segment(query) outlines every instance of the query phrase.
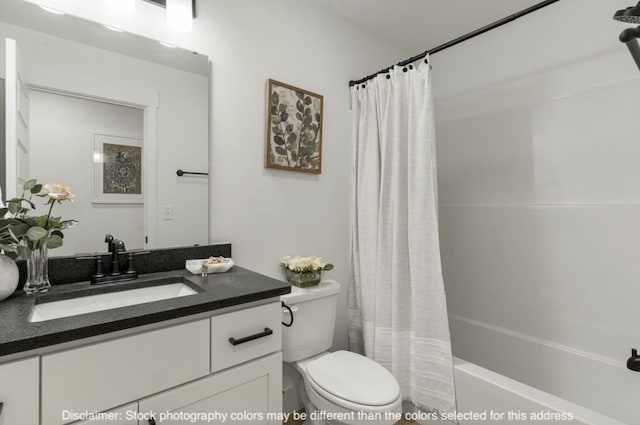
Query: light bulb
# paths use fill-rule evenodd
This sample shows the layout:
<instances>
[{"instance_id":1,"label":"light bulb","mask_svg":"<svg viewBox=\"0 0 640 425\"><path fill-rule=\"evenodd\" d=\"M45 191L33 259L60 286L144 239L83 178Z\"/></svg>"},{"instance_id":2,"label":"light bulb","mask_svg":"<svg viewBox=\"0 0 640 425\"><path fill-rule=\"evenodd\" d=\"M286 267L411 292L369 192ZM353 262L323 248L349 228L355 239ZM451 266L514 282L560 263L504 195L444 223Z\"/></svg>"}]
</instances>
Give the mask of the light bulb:
<instances>
[{"instance_id":1,"label":"light bulb","mask_svg":"<svg viewBox=\"0 0 640 425\"><path fill-rule=\"evenodd\" d=\"M193 14L192 5L192 0L167 0L166 4L167 16L167 24L176 31L181 32L188 32L192 30L192 18Z\"/></svg>"}]
</instances>

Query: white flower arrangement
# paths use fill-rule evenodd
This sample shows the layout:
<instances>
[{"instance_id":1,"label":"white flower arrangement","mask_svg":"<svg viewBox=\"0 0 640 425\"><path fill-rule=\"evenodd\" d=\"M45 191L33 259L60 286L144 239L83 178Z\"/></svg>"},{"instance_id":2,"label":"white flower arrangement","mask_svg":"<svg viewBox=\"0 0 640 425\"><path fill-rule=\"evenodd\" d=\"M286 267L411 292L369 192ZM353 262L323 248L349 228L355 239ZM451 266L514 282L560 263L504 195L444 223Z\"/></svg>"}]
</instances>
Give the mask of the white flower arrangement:
<instances>
[{"instance_id":1,"label":"white flower arrangement","mask_svg":"<svg viewBox=\"0 0 640 425\"><path fill-rule=\"evenodd\" d=\"M321 257L306 257L298 256L292 257L286 256L283 260L281 264L283 268L292 272L297 273L318 272L332 270L334 265L325 263Z\"/></svg>"},{"instance_id":2,"label":"white flower arrangement","mask_svg":"<svg viewBox=\"0 0 640 425\"><path fill-rule=\"evenodd\" d=\"M22 194L18 197L7 200L6 206L0 206L0 250L4 251L5 255L15 260L19 258L26 260L30 258L33 251L39 250L44 248L51 249L57 248L63 245L63 232L79 223L75 220L63 220L59 217L52 216L53 207L65 201L73 202L75 197L70 188L63 184L40 184L33 178L24 183ZM46 215L34 216L28 215L31 211L37 209L33 201L33 196L44 198L49 207Z\"/></svg>"}]
</instances>

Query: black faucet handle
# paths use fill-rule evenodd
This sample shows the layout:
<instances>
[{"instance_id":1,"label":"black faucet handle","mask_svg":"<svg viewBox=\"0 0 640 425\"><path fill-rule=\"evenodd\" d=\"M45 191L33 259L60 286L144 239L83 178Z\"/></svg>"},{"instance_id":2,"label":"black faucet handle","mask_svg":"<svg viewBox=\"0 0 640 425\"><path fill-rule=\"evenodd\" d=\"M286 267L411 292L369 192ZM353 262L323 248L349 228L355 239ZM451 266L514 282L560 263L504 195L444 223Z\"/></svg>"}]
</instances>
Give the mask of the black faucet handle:
<instances>
[{"instance_id":1,"label":"black faucet handle","mask_svg":"<svg viewBox=\"0 0 640 425\"><path fill-rule=\"evenodd\" d=\"M627 368L632 371L636 372L640 372L640 356L638 356L638 350L636 349L632 349L632 354L630 358L628 359L627 364Z\"/></svg>"},{"instance_id":2,"label":"black faucet handle","mask_svg":"<svg viewBox=\"0 0 640 425\"><path fill-rule=\"evenodd\" d=\"M96 259L99 257L107 256L111 254L109 253L90 252L88 253L78 253L74 254L75 259L76 261L80 261Z\"/></svg>"},{"instance_id":3,"label":"black faucet handle","mask_svg":"<svg viewBox=\"0 0 640 425\"><path fill-rule=\"evenodd\" d=\"M144 255L150 254L150 251L146 250L138 249L132 249L134 250L125 251L121 251L120 254L131 255L135 256Z\"/></svg>"},{"instance_id":4,"label":"black faucet handle","mask_svg":"<svg viewBox=\"0 0 640 425\"><path fill-rule=\"evenodd\" d=\"M77 262L78 261L91 260L95 260L95 269L94 274L90 277L94 278L102 278L106 276L103 270L103 256L110 254L96 253L93 254L81 254L75 258Z\"/></svg>"},{"instance_id":5,"label":"black faucet handle","mask_svg":"<svg viewBox=\"0 0 640 425\"><path fill-rule=\"evenodd\" d=\"M127 254L127 269L124 274L137 275L137 271L135 269L135 264L134 257L137 256L146 255L150 253L150 251L135 250L120 252L122 254Z\"/></svg>"}]
</instances>

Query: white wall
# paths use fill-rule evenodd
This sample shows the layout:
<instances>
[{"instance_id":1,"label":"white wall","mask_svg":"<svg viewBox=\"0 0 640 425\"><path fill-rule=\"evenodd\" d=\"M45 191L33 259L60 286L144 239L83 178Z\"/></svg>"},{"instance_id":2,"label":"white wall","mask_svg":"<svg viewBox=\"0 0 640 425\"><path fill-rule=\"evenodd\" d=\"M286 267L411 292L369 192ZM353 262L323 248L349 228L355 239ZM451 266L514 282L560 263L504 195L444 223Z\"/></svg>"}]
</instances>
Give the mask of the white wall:
<instances>
[{"instance_id":1,"label":"white wall","mask_svg":"<svg viewBox=\"0 0 640 425\"><path fill-rule=\"evenodd\" d=\"M640 109L640 75L625 47L616 38L625 26L610 19L616 10L630 5L628 1L566 0L433 57L437 115L441 245L455 355L628 423L640 423L637 398L640 393L640 376L623 367L632 347L640 345L640 260L640 127L636 124Z\"/></svg>"},{"instance_id":2,"label":"white wall","mask_svg":"<svg viewBox=\"0 0 640 425\"><path fill-rule=\"evenodd\" d=\"M94 148L94 134L106 134L139 139L143 139L143 110L128 107L44 92L32 91L30 95L30 158L31 176L42 182L63 182L69 186L77 197L73 204L65 203L54 207L54 215L79 220L79 226L66 232L63 246L50 253L54 255L71 255L78 253L105 251L104 237L106 233L111 233L127 242L127 249L144 248L144 229L143 224L144 212L142 204L92 204L92 155ZM40 198L34 198L40 214L47 214L46 208Z\"/></svg>"},{"instance_id":3,"label":"white wall","mask_svg":"<svg viewBox=\"0 0 640 425\"><path fill-rule=\"evenodd\" d=\"M141 99L151 99L158 104L157 115L157 240L153 244L160 247L178 246L208 243L208 188L206 179L194 177L179 178L175 173L177 169L196 171L206 171L208 166L208 91L209 83L206 77L107 51L0 22L0 38L9 37L17 40L30 83L56 89L88 94L107 93L101 97L117 100L133 97ZM162 220L162 209L166 204L173 207L174 217L172 221ZM30 169L34 176L42 174L34 167ZM75 218L72 212L64 217ZM127 241L127 235L121 235L122 240ZM80 225L74 232L83 231Z\"/></svg>"},{"instance_id":4,"label":"white wall","mask_svg":"<svg viewBox=\"0 0 640 425\"><path fill-rule=\"evenodd\" d=\"M346 309L346 286L348 277L349 239L350 126L348 80L359 78L407 56L407 52L376 39L318 8L297 0L232 0L198 1L198 14L192 33L178 34L166 29L163 9L138 1L136 15L128 17L116 15L99 0L72 2L61 0L40 0L35 3L46 4L98 22L108 23L136 33L167 41L208 55L212 63L212 146L210 159L211 175L211 241L232 241L235 260L238 264L277 278L283 278L278 262L286 255L321 255L336 266L329 276L343 283L334 347L345 348L347 344ZM323 171L318 175L264 169L266 82L270 77L324 95Z\"/></svg>"}]
</instances>

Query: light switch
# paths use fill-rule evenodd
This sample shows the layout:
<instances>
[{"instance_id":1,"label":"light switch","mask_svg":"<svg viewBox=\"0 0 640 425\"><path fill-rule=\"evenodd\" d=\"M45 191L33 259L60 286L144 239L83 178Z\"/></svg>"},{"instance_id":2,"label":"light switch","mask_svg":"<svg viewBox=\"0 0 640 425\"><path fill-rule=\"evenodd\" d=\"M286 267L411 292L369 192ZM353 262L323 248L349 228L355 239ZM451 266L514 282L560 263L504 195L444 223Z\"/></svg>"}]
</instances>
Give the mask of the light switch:
<instances>
[{"instance_id":1,"label":"light switch","mask_svg":"<svg viewBox=\"0 0 640 425\"><path fill-rule=\"evenodd\" d=\"M163 220L168 221L174 220L173 219L173 206L169 205L167 205L163 207Z\"/></svg>"}]
</instances>

